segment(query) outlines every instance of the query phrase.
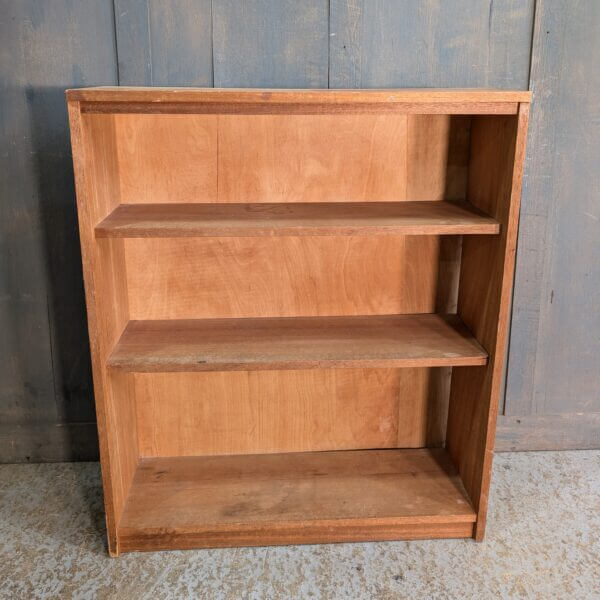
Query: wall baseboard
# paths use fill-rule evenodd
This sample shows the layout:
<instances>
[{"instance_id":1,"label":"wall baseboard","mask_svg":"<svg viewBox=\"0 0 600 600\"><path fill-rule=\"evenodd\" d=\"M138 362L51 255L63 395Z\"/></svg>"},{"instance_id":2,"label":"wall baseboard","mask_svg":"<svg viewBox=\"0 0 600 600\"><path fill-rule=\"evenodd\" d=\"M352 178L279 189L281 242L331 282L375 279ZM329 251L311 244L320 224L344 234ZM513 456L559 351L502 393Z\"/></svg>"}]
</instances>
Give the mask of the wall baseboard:
<instances>
[{"instance_id":1,"label":"wall baseboard","mask_svg":"<svg viewBox=\"0 0 600 600\"><path fill-rule=\"evenodd\" d=\"M498 416L495 452L501 452L506 451L595 449L600 448L600 413L567 413L554 415L535 415L513 416L502 415Z\"/></svg>"},{"instance_id":2,"label":"wall baseboard","mask_svg":"<svg viewBox=\"0 0 600 600\"><path fill-rule=\"evenodd\" d=\"M71 461L97 461L99 456L97 431L95 421L84 423L66 423L4 424L0 425L0 463L54 462Z\"/></svg>"}]
</instances>

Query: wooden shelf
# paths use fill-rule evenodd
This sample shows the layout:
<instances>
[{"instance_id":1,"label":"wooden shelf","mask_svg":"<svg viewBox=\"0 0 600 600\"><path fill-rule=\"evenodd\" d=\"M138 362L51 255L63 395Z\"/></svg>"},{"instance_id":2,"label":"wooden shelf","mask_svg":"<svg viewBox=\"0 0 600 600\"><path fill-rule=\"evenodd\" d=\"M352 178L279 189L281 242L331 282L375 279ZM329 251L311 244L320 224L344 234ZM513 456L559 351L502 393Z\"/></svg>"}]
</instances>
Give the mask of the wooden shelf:
<instances>
[{"instance_id":1,"label":"wooden shelf","mask_svg":"<svg viewBox=\"0 0 600 600\"><path fill-rule=\"evenodd\" d=\"M199 204L121 204L94 229L96 237L195 237L212 236L354 235L389 234L418 235L463 234L498 234L500 229L498 222L465 202L412 201L406 202L309 203Z\"/></svg>"},{"instance_id":2,"label":"wooden shelf","mask_svg":"<svg viewBox=\"0 0 600 600\"><path fill-rule=\"evenodd\" d=\"M472 535L475 513L453 464L445 449L420 449L416 450L377 450L206 457L145 458L138 465L118 529L121 550L150 550L176 548L352 541L379 539L415 539L423 537L468 537Z\"/></svg>"},{"instance_id":3,"label":"wooden shelf","mask_svg":"<svg viewBox=\"0 0 600 600\"><path fill-rule=\"evenodd\" d=\"M130 321L107 362L110 367L135 372L270 370L357 367L429 367L486 365L488 355L455 315L419 314L378 316L274 318L175 320Z\"/></svg>"}]
</instances>

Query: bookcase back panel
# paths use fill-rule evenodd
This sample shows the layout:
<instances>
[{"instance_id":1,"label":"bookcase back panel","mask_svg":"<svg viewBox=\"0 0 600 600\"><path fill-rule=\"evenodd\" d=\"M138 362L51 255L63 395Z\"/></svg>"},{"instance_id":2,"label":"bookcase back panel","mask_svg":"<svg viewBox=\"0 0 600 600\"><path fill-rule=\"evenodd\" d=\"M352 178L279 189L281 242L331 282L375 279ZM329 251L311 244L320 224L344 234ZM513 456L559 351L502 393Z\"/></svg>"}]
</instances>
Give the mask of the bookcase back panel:
<instances>
[{"instance_id":1,"label":"bookcase back panel","mask_svg":"<svg viewBox=\"0 0 600 600\"><path fill-rule=\"evenodd\" d=\"M389 236L353 236L234 238L139 239L125 240L127 283L131 319L180 319L190 318L360 315L434 312L438 290L440 238L435 236ZM450 266L444 261L445 277Z\"/></svg>"},{"instance_id":2,"label":"bookcase back panel","mask_svg":"<svg viewBox=\"0 0 600 600\"><path fill-rule=\"evenodd\" d=\"M431 414L436 405L430 399L436 369L327 369L329 370L135 374L135 385L137 400L139 450L142 457L238 454L402 447L423 447L432 441L427 431L439 416Z\"/></svg>"},{"instance_id":3,"label":"bookcase back panel","mask_svg":"<svg viewBox=\"0 0 600 600\"><path fill-rule=\"evenodd\" d=\"M407 196L407 166L408 152L406 115L302 115L261 115L255 116L230 115L219 118L219 199L226 202L312 202L405 200Z\"/></svg>"},{"instance_id":4,"label":"bookcase back panel","mask_svg":"<svg viewBox=\"0 0 600 600\"><path fill-rule=\"evenodd\" d=\"M217 115L171 115L129 114L125 115L114 115L116 142L118 154L122 203L217 202Z\"/></svg>"},{"instance_id":5,"label":"bookcase back panel","mask_svg":"<svg viewBox=\"0 0 600 600\"><path fill-rule=\"evenodd\" d=\"M385 114L281 115L136 114L87 114L83 117L90 128L104 127L104 136L97 139L111 149L106 155L117 159L118 193L121 203L308 202L334 202L463 199L465 195L470 121L469 116Z\"/></svg>"}]
</instances>

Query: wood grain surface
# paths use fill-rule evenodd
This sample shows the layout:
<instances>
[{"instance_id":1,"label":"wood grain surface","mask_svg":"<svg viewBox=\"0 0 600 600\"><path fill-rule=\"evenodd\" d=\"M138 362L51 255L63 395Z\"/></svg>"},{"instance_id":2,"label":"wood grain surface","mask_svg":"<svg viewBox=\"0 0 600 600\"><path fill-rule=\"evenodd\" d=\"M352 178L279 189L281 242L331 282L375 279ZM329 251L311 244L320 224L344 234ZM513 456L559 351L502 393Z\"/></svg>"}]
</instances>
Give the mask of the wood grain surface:
<instances>
[{"instance_id":1,"label":"wood grain surface","mask_svg":"<svg viewBox=\"0 0 600 600\"><path fill-rule=\"evenodd\" d=\"M432 403L437 369L317 369L297 371L252 371L185 373L152 373L134 374L135 380L139 452L142 457L248 454L378 448L416 448L440 444L434 422L445 412Z\"/></svg>"},{"instance_id":2,"label":"wood grain surface","mask_svg":"<svg viewBox=\"0 0 600 600\"><path fill-rule=\"evenodd\" d=\"M95 237L221 237L331 235L373 235L378 234L423 235L497 234L501 228L495 220L465 202L419 202L322 203L238 204L154 204L120 205L95 228Z\"/></svg>"},{"instance_id":3,"label":"wood grain surface","mask_svg":"<svg viewBox=\"0 0 600 600\"><path fill-rule=\"evenodd\" d=\"M191 81L196 85L213 85L213 17L211 0L172 0L168 2L156 2L152 0L113 0L113 5L119 80L120 85L189 85Z\"/></svg>"},{"instance_id":4,"label":"wood grain surface","mask_svg":"<svg viewBox=\"0 0 600 600\"><path fill-rule=\"evenodd\" d=\"M510 302L514 270L523 166L528 123L529 105L522 103L518 117L478 118L473 122L468 197L471 202L499 220L502 226L501 235L463 239L462 259L458 303L458 313L479 341L490 353L490 360L486 368L458 370L453 376L448 419L447 447L458 468L466 488L478 513L475 536L480 541L484 534L490 483L498 406L508 334Z\"/></svg>"},{"instance_id":5,"label":"wood grain surface","mask_svg":"<svg viewBox=\"0 0 600 600\"><path fill-rule=\"evenodd\" d=\"M188 319L222 317L321 316L435 312L440 251L440 238L435 236L387 236L352 236L150 239L125 239L130 319Z\"/></svg>"},{"instance_id":6,"label":"wood grain surface","mask_svg":"<svg viewBox=\"0 0 600 600\"><path fill-rule=\"evenodd\" d=\"M408 114L380 115L276 115L86 114L82 116L86 123L101 122L109 146L116 146L120 197L122 204L231 202L235 203L415 201L460 200L465 199L470 120L468 116Z\"/></svg>"},{"instance_id":7,"label":"wood grain surface","mask_svg":"<svg viewBox=\"0 0 600 600\"><path fill-rule=\"evenodd\" d=\"M335 106L347 104L433 104L461 104L478 103L485 106L489 103L505 103L510 104L530 101L531 95L528 91L488 89L380 89L356 90L258 89L171 87L164 88L156 87L104 86L73 89L67 90L67 98L74 101L103 103L107 102L176 103L196 102L221 104L222 103L259 103L265 105L325 104Z\"/></svg>"},{"instance_id":8,"label":"wood grain surface","mask_svg":"<svg viewBox=\"0 0 600 600\"><path fill-rule=\"evenodd\" d=\"M329 88L380 88L409 87L436 88L455 87L524 90L528 88L531 37L534 13L534 0L496 1L454 0L450 2L401 0L330 0Z\"/></svg>"},{"instance_id":9,"label":"wood grain surface","mask_svg":"<svg viewBox=\"0 0 600 600\"><path fill-rule=\"evenodd\" d=\"M106 513L109 553L117 555L119 551L116 529L138 460L133 378L123 373L109 373L105 367L105 359L128 321L129 309L125 277L124 241L113 239L96 242L93 236L94 224L103 216L114 209L119 200L116 171L116 154L110 130L111 119L104 118L89 122L83 120L77 103L69 103L69 116L77 198L80 235L95 396ZM105 303L97 303L95 298L103 298Z\"/></svg>"},{"instance_id":10,"label":"wood grain surface","mask_svg":"<svg viewBox=\"0 0 600 600\"><path fill-rule=\"evenodd\" d=\"M422 314L358 317L308 317L290 318L130 321L106 363L114 369L137 372L204 371L303 369L346 367L429 367L483 365L487 363L487 354L456 316L446 316Z\"/></svg>"},{"instance_id":11,"label":"wood grain surface","mask_svg":"<svg viewBox=\"0 0 600 600\"><path fill-rule=\"evenodd\" d=\"M444 450L372 450L367 451L215 457L159 458L142 460L135 477L125 513L119 527L120 544L124 550L214 546L325 542L334 540L389 539L390 535L403 537L397 527L417 525L416 529L404 531L410 537L437 532L439 537L469 535L475 515L452 464Z\"/></svg>"}]
</instances>

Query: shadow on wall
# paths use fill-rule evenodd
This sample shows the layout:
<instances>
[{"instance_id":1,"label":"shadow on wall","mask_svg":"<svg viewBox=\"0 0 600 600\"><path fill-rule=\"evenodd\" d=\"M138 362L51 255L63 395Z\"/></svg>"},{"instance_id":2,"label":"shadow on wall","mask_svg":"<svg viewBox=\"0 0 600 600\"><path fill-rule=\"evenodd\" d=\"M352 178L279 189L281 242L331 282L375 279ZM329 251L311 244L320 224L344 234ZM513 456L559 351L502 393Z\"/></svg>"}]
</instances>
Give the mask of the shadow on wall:
<instances>
[{"instance_id":1,"label":"shadow on wall","mask_svg":"<svg viewBox=\"0 0 600 600\"><path fill-rule=\"evenodd\" d=\"M52 362L57 419L58 423L89 423L95 421L91 366L77 216L65 91L64 87L28 87L25 92L35 158L34 166L45 249L48 298L48 312L52 349ZM97 439L70 439L63 441L72 459L92 459L98 455ZM76 438L82 437L72 432L72 428L64 427L64 434ZM85 431L94 431L89 426Z\"/></svg>"}]
</instances>

